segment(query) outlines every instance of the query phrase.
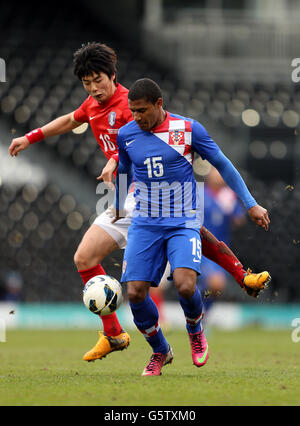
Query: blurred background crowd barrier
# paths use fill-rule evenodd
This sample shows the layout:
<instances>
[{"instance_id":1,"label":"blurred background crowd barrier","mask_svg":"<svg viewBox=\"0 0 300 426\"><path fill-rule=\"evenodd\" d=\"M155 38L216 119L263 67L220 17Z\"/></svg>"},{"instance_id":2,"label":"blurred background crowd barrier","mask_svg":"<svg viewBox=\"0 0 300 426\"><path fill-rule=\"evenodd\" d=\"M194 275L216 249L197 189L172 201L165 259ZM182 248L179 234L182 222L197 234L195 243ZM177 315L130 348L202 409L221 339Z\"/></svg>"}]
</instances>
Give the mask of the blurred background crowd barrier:
<instances>
[{"instance_id":1,"label":"blurred background crowd barrier","mask_svg":"<svg viewBox=\"0 0 300 426\"><path fill-rule=\"evenodd\" d=\"M80 302L82 284L73 262L73 255L82 237L96 216L96 179L106 162L90 129L82 128L77 132L49 139L33 146L16 158L9 158L8 147L12 139L61 115L75 110L87 97L80 83L72 73L72 53L87 41L102 41L114 47L118 55L118 80L128 88L137 78L150 77L162 86L166 110L199 120L226 154L240 170L256 200L270 211L271 229L266 233L248 221L233 231L232 247L246 267L256 270L269 270L273 279L271 288L256 302L245 295L231 280L219 301L258 304L300 303L300 176L299 171L300 145L299 141L300 83L292 80L292 61L300 55L300 3L294 0L214 0L210 1L134 0L107 2L74 0L72 8L54 0L45 13L45 7L41 2L21 3L11 0L0 9L0 56L5 62L6 80L0 84L0 300L28 302ZM103 265L109 274L119 278L121 273L122 252L118 251L105 260ZM172 302L176 297L174 289L169 288L165 300ZM201 176L201 165L195 172Z\"/></svg>"}]
</instances>

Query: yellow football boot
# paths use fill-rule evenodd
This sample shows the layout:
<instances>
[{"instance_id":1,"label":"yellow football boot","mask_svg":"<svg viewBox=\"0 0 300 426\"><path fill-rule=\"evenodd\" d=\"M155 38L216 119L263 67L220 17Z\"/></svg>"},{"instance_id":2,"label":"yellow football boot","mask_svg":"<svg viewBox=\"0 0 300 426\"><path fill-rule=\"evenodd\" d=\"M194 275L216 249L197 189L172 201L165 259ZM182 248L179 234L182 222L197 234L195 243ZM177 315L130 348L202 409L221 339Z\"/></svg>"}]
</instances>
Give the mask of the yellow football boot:
<instances>
[{"instance_id":1,"label":"yellow football boot","mask_svg":"<svg viewBox=\"0 0 300 426\"><path fill-rule=\"evenodd\" d=\"M110 353L114 351L125 350L129 345L130 341L130 337L128 333L124 331L120 335L116 336L107 336L101 331L99 331L99 337L98 341L94 347L84 355L83 360L90 362L90 361L94 361L98 359L101 359L105 357Z\"/></svg>"},{"instance_id":2,"label":"yellow football boot","mask_svg":"<svg viewBox=\"0 0 300 426\"><path fill-rule=\"evenodd\" d=\"M271 276L270 276L269 272L265 271L260 273L252 273L251 269L248 269L243 281L243 288L247 293L249 295L253 297L258 297L260 291L264 290L268 285L271 280Z\"/></svg>"}]
</instances>

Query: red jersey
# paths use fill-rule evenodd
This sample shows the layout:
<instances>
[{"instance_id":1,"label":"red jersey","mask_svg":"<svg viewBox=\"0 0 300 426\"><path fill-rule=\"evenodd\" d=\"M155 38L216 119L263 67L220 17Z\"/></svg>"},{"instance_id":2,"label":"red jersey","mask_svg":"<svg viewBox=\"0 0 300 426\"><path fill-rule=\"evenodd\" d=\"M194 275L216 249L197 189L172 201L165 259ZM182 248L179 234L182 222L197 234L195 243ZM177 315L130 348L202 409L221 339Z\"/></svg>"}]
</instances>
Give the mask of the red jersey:
<instances>
[{"instance_id":1,"label":"red jersey","mask_svg":"<svg viewBox=\"0 0 300 426\"><path fill-rule=\"evenodd\" d=\"M101 104L90 96L82 104L74 113L74 119L79 122L85 122L89 123L96 139L107 159L110 159L113 155L118 153L117 138L118 130L127 123L133 120L132 114L128 106L128 89L117 82L115 94L105 103Z\"/></svg>"}]
</instances>

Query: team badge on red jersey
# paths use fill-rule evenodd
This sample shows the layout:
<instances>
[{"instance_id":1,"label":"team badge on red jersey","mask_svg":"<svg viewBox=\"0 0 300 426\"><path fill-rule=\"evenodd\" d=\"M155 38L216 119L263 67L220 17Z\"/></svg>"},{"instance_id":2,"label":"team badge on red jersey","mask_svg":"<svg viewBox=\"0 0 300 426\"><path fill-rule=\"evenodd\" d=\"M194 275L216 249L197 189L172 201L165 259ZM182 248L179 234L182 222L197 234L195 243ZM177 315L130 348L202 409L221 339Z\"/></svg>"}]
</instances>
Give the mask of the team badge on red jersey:
<instances>
[{"instance_id":1,"label":"team badge on red jersey","mask_svg":"<svg viewBox=\"0 0 300 426\"><path fill-rule=\"evenodd\" d=\"M112 128L114 126L116 119L116 113L115 111L111 111L109 114L109 124Z\"/></svg>"},{"instance_id":2,"label":"team badge on red jersey","mask_svg":"<svg viewBox=\"0 0 300 426\"><path fill-rule=\"evenodd\" d=\"M175 130L169 132L169 145L184 145L185 143L185 135L184 131Z\"/></svg>"}]
</instances>

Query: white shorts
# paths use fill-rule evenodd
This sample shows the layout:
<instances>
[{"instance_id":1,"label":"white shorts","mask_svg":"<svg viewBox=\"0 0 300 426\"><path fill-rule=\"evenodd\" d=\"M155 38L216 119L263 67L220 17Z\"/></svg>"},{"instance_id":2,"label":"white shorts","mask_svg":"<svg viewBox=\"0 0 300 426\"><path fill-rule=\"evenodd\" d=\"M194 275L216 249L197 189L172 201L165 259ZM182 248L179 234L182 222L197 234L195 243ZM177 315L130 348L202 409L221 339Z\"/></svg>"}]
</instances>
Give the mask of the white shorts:
<instances>
[{"instance_id":1,"label":"white shorts","mask_svg":"<svg viewBox=\"0 0 300 426\"><path fill-rule=\"evenodd\" d=\"M129 193L125 201L124 207L126 212L126 216L114 223L111 223L113 218L112 210L109 208L100 215L95 219L94 223L104 229L118 244L120 249L124 249L127 243L128 229L131 223L132 213L135 207L135 202L134 198L133 193Z\"/></svg>"}]
</instances>

